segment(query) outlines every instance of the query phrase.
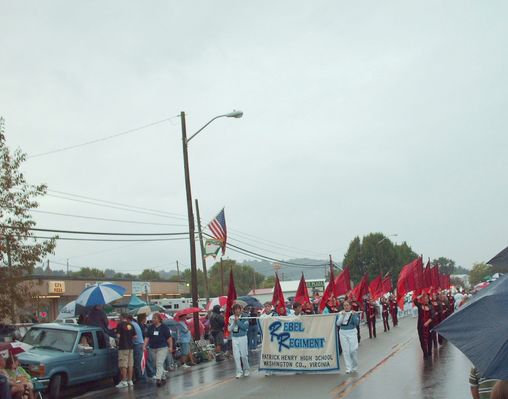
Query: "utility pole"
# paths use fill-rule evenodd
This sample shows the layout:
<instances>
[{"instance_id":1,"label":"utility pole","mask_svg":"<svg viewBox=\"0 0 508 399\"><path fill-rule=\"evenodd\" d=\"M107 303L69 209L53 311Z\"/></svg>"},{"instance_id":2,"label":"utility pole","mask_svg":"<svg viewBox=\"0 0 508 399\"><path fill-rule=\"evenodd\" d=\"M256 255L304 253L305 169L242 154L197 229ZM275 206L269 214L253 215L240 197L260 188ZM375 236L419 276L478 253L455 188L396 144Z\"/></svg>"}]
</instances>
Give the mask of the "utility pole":
<instances>
[{"instance_id":1,"label":"utility pole","mask_svg":"<svg viewBox=\"0 0 508 399\"><path fill-rule=\"evenodd\" d=\"M221 295L224 296L224 276L223 265L223 261L222 256L220 260L220 264L221 282Z\"/></svg>"},{"instance_id":2,"label":"utility pole","mask_svg":"<svg viewBox=\"0 0 508 399\"><path fill-rule=\"evenodd\" d=\"M192 199L188 152L188 144L186 128L185 112L181 112L180 116L181 122L183 154L186 191L189 235L191 270L191 285L192 303L193 307L198 307L198 285L196 261L195 234L195 229ZM193 313L194 331L194 340L197 341L200 339L199 324L199 317L198 313Z\"/></svg>"},{"instance_id":3,"label":"utility pole","mask_svg":"<svg viewBox=\"0 0 508 399\"><path fill-rule=\"evenodd\" d=\"M66 273L68 277L69 275L69 260L67 257L66 268Z\"/></svg>"},{"instance_id":4,"label":"utility pole","mask_svg":"<svg viewBox=\"0 0 508 399\"><path fill-rule=\"evenodd\" d=\"M206 303L210 302L209 301L209 297L208 280L206 262L202 231L200 215L198 201L198 199L195 199L196 211L197 220L200 245L201 251L202 265L204 277Z\"/></svg>"},{"instance_id":5,"label":"utility pole","mask_svg":"<svg viewBox=\"0 0 508 399\"><path fill-rule=\"evenodd\" d=\"M179 265L178 260L176 261L177 273L177 294L180 295L180 286L181 282L180 278Z\"/></svg>"}]
</instances>

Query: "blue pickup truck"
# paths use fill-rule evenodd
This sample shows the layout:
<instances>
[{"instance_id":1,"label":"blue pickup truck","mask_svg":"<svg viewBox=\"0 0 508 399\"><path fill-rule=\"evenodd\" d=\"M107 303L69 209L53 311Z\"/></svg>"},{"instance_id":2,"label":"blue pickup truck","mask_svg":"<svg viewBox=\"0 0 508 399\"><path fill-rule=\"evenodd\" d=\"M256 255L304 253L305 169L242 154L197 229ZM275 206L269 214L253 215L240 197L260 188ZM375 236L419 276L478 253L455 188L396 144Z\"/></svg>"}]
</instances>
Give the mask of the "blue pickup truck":
<instances>
[{"instance_id":1,"label":"blue pickup truck","mask_svg":"<svg viewBox=\"0 0 508 399\"><path fill-rule=\"evenodd\" d=\"M109 336L99 328L90 326L69 324L48 323L34 325L23 338L23 342L33 346L30 350L18 355L21 364L32 376L37 378L47 391L50 399L57 399L61 397L61 391L63 387L109 378L113 378L115 382L118 378L118 350L109 347Z\"/></svg>"}]
</instances>

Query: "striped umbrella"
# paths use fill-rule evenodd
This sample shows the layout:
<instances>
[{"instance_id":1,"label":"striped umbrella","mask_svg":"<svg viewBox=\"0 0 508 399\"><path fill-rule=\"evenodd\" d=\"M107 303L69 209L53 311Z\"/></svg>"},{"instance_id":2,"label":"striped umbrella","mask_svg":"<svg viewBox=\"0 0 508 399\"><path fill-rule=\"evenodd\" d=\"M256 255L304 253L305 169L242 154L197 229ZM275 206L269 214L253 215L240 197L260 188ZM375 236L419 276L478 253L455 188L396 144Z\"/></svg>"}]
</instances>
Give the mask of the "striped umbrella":
<instances>
[{"instance_id":1,"label":"striped umbrella","mask_svg":"<svg viewBox=\"0 0 508 399\"><path fill-rule=\"evenodd\" d=\"M89 306L102 305L110 303L122 297L126 290L124 287L107 282L108 283L100 283L90 286L83 290L77 299L76 298L76 303L83 306Z\"/></svg>"}]
</instances>

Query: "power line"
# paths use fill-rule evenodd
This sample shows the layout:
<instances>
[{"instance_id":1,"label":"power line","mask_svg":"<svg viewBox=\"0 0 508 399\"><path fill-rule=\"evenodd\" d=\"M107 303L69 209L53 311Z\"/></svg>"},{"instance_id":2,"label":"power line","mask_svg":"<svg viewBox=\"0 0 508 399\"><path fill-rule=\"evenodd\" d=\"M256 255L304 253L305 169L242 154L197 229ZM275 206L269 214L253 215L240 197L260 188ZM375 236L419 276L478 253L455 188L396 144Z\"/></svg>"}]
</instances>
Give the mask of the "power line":
<instances>
[{"instance_id":1,"label":"power line","mask_svg":"<svg viewBox=\"0 0 508 399\"><path fill-rule=\"evenodd\" d=\"M186 227L186 224L178 224L162 223L148 222L138 221L119 219L115 219L99 217L95 217L82 215L71 214L40 210L36 209L28 209L32 212L60 216L77 218L93 220L114 222L131 224L150 225L163 226Z\"/></svg>"},{"instance_id":2,"label":"power line","mask_svg":"<svg viewBox=\"0 0 508 399\"><path fill-rule=\"evenodd\" d=\"M182 238L176 238L154 239L103 239L83 238L61 237L54 237L32 236L27 236L24 238L46 239L48 240L53 239L63 241L78 241L101 242L148 242L171 241L179 241L188 240L188 237ZM1 236L4 237L6 236Z\"/></svg>"},{"instance_id":3,"label":"power line","mask_svg":"<svg viewBox=\"0 0 508 399\"><path fill-rule=\"evenodd\" d=\"M174 216L183 220L187 220L187 216L180 214L165 211L161 211L156 209L141 207L136 206L123 203L105 200L92 197L75 194L65 192L56 190L47 190L47 191L63 195L80 198L108 204L120 206L134 209L147 211L162 214Z\"/></svg>"},{"instance_id":4,"label":"power line","mask_svg":"<svg viewBox=\"0 0 508 399\"><path fill-rule=\"evenodd\" d=\"M52 154L69 150L101 142L105 141L122 136L142 130L162 123L167 122L180 116L172 116L174 117L167 118L154 122L135 128L130 129L119 133L88 141L79 144L63 147L56 149L32 155L26 157L30 159Z\"/></svg>"},{"instance_id":5,"label":"power line","mask_svg":"<svg viewBox=\"0 0 508 399\"><path fill-rule=\"evenodd\" d=\"M49 229L35 228L27 228L27 230L34 231L44 232L61 233L73 234L96 235L124 236L167 236L186 235L190 234L188 232L168 233L123 233L101 232L74 231L70 230ZM1 227L6 228L21 229L15 226L5 226L0 226Z\"/></svg>"}]
</instances>

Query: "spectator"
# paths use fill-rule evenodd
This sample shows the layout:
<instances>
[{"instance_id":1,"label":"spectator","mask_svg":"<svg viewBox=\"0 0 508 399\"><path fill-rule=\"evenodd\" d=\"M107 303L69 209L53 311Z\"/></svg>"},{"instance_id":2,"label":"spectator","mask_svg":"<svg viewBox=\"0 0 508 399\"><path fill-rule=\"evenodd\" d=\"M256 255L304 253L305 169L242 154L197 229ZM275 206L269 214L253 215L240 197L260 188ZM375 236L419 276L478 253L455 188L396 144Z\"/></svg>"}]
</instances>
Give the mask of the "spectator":
<instances>
[{"instance_id":1,"label":"spectator","mask_svg":"<svg viewBox=\"0 0 508 399\"><path fill-rule=\"evenodd\" d=\"M155 360L152 353L149 353L148 362L147 360L146 365L145 374L147 378L151 378L155 376L156 373L154 365L155 365ZM138 315L137 320L142 332L143 338L144 339L146 338L148 330L147 321L147 315L143 313L142 313Z\"/></svg>"},{"instance_id":2,"label":"spectator","mask_svg":"<svg viewBox=\"0 0 508 399\"><path fill-rule=\"evenodd\" d=\"M293 315L296 316L301 316L302 314L302 304L298 302L294 302L293 305Z\"/></svg>"},{"instance_id":3,"label":"spectator","mask_svg":"<svg viewBox=\"0 0 508 399\"><path fill-rule=\"evenodd\" d=\"M146 374L142 372L141 365L143 354L144 335L142 331L141 327L136 320L134 320L133 316L129 314L128 321L133 325L134 329L136 335L133 342L134 346L133 352L134 370L134 374L137 382L147 382Z\"/></svg>"},{"instance_id":4,"label":"spectator","mask_svg":"<svg viewBox=\"0 0 508 399\"><path fill-rule=\"evenodd\" d=\"M471 394L473 399L487 399L491 398L491 393L495 384L499 380L493 379L488 379L481 377L478 371L475 367L472 367L470 373L469 379Z\"/></svg>"},{"instance_id":5,"label":"spectator","mask_svg":"<svg viewBox=\"0 0 508 399\"><path fill-rule=\"evenodd\" d=\"M184 319L180 318L178 320L178 328L177 332L178 336L178 342L180 345L180 350L181 354L180 361L183 367L184 368L188 368L192 367L187 363L192 363L190 354L190 350L191 334L187 324Z\"/></svg>"},{"instance_id":6,"label":"spectator","mask_svg":"<svg viewBox=\"0 0 508 399\"><path fill-rule=\"evenodd\" d=\"M173 352L173 341L168 327L162 323L161 315L158 312L153 315L152 323L148 328L144 343L144 350L149 346L151 354L155 360L156 366L156 380L158 388L162 385L162 381L164 374L164 365L169 350L169 353Z\"/></svg>"},{"instance_id":7,"label":"spectator","mask_svg":"<svg viewBox=\"0 0 508 399\"><path fill-rule=\"evenodd\" d=\"M133 326L129 321L129 316L125 313L121 315L121 320L116 329L116 333L118 340L118 362L121 373L121 382L115 387L122 388L134 385L133 384L132 380L134 359L133 361L134 340L136 339L136 332Z\"/></svg>"},{"instance_id":8,"label":"spectator","mask_svg":"<svg viewBox=\"0 0 508 399\"><path fill-rule=\"evenodd\" d=\"M20 366L17 357L11 356L7 359L5 367L8 378L10 382L11 386L15 387L18 392L14 397L26 397L29 399L35 399L33 388L31 380L31 376Z\"/></svg>"},{"instance_id":9,"label":"spectator","mask_svg":"<svg viewBox=\"0 0 508 399\"><path fill-rule=\"evenodd\" d=\"M225 324L224 317L221 313L220 305L215 305L213 308L212 313L210 317L210 333L212 337L214 346L215 344L216 361L220 361L224 360L222 353L222 348L224 341L224 328Z\"/></svg>"},{"instance_id":10,"label":"spectator","mask_svg":"<svg viewBox=\"0 0 508 399\"><path fill-rule=\"evenodd\" d=\"M495 383L490 398L493 399L508 399L508 381L506 380L500 380Z\"/></svg>"}]
</instances>

